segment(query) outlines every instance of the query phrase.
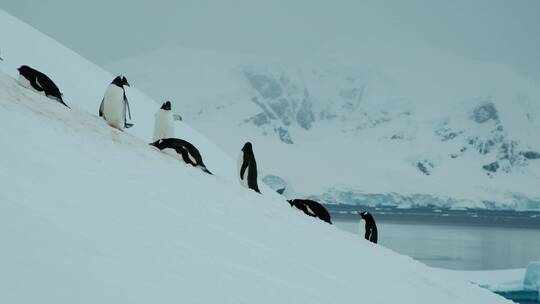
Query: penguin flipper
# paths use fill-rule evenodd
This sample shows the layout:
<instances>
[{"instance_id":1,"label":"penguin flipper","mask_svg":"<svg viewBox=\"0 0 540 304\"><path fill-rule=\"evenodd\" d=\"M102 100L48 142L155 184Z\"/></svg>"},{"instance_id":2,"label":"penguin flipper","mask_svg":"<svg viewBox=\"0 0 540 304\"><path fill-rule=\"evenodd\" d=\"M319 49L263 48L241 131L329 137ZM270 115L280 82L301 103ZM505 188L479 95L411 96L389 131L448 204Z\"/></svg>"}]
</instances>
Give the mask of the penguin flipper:
<instances>
[{"instance_id":1,"label":"penguin flipper","mask_svg":"<svg viewBox=\"0 0 540 304\"><path fill-rule=\"evenodd\" d=\"M31 86L36 90L40 92L43 92L44 90L41 86L37 80L37 78L35 77L30 80L30 82Z\"/></svg>"},{"instance_id":2,"label":"penguin flipper","mask_svg":"<svg viewBox=\"0 0 540 304\"><path fill-rule=\"evenodd\" d=\"M248 166L248 161L246 153L244 153L242 167L241 165L240 173L240 177L242 181L244 179L244 175L246 170Z\"/></svg>"},{"instance_id":3,"label":"penguin flipper","mask_svg":"<svg viewBox=\"0 0 540 304\"><path fill-rule=\"evenodd\" d=\"M195 167L197 166L190 158L188 154L188 151L181 146L176 148L175 147L175 151L182 156L183 161L187 164L189 164Z\"/></svg>"},{"instance_id":4,"label":"penguin flipper","mask_svg":"<svg viewBox=\"0 0 540 304\"><path fill-rule=\"evenodd\" d=\"M130 120L131 120L131 116L129 103L126 95L125 94L125 90L123 94L124 106L124 126L125 128L129 128L133 126L135 124L129 123L127 123L127 122L126 111L128 115Z\"/></svg>"},{"instance_id":5,"label":"penguin flipper","mask_svg":"<svg viewBox=\"0 0 540 304\"><path fill-rule=\"evenodd\" d=\"M127 109L127 113L129 117L130 121L132 119L131 116L129 103L124 90L123 98L125 105L125 106Z\"/></svg>"},{"instance_id":6,"label":"penguin flipper","mask_svg":"<svg viewBox=\"0 0 540 304\"><path fill-rule=\"evenodd\" d=\"M104 103L104 99L103 97L101 104L100 103L99 113L99 117L103 117L103 111Z\"/></svg>"}]
</instances>

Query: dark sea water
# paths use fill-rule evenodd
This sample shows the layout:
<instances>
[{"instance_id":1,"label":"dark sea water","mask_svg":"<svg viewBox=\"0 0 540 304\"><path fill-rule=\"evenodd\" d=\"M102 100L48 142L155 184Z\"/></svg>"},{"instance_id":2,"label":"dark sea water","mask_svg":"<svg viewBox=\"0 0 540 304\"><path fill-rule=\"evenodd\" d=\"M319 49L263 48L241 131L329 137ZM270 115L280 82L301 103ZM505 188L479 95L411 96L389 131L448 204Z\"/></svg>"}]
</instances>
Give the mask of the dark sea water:
<instances>
[{"instance_id":1,"label":"dark sea water","mask_svg":"<svg viewBox=\"0 0 540 304\"><path fill-rule=\"evenodd\" d=\"M540 261L540 212L488 211L420 209L404 210L389 208L347 207L341 208L329 207L334 224L339 228L362 237L364 232L363 222L361 223L358 215L354 214L357 210L367 210L372 213L377 222L379 239L379 244L398 252L412 257L430 266L458 270L487 270L517 268L525 268L530 261Z\"/></svg>"}]
</instances>

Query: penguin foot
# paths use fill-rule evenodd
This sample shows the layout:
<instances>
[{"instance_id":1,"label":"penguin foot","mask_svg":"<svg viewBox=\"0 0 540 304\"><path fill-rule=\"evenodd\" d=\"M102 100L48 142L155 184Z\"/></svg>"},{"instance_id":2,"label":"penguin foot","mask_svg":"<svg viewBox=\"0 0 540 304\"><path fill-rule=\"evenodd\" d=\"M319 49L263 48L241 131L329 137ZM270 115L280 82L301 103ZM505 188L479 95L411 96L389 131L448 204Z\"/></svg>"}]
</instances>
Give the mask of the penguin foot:
<instances>
[{"instance_id":1,"label":"penguin foot","mask_svg":"<svg viewBox=\"0 0 540 304\"><path fill-rule=\"evenodd\" d=\"M121 129L118 127L109 123L108 124L109 126L121 132L124 132L123 129Z\"/></svg>"}]
</instances>

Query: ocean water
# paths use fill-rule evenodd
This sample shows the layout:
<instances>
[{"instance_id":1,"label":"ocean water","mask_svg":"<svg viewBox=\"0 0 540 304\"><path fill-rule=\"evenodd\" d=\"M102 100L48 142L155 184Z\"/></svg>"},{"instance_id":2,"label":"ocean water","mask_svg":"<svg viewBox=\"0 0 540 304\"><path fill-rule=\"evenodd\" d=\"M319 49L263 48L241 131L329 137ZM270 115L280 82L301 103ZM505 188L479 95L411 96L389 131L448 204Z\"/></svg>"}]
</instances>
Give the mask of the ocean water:
<instances>
[{"instance_id":1,"label":"ocean water","mask_svg":"<svg viewBox=\"0 0 540 304\"><path fill-rule=\"evenodd\" d=\"M525 268L530 261L540 261L540 229L534 228L512 227L512 225L483 225L471 220L470 226L464 219L454 224L448 223L440 224L430 220L426 221L420 219L399 221L393 220L377 219L377 214L374 214L378 228L379 244L402 254L407 255L432 267L460 270L487 270L517 268ZM354 217L333 217L334 224L339 228L362 237L364 233L364 225L358 218Z\"/></svg>"}]
</instances>

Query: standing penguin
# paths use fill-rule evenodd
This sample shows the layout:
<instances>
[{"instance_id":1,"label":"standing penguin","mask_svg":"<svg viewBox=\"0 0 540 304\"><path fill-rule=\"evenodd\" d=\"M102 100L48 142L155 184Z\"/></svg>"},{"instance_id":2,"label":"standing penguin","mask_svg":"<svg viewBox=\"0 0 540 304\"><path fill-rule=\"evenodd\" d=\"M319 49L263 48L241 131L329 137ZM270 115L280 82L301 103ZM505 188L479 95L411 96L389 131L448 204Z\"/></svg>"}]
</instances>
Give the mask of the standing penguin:
<instances>
[{"instance_id":1,"label":"standing penguin","mask_svg":"<svg viewBox=\"0 0 540 304\"><path fill-rule=\"evenodd\" d=\"M302 210L305 214L309 216L318 218L330 224L332 224L330 215L324 206L317 202L312 200L296 199L291 200L287 200L291 206L295 206L297 209Z\"/></svg>"},{"instance_id":2,"label":"standing penguin","mask_svg":"<svg viewBox=\"0 0 540 304\"><path fill-rule=\"evenodd\" d=\"M258 193L261 193L258 187L257 180L257 167L255 157L252 149L252 145L250 142L246 142L242 149L238 160L240 184L245 187L253 190Z\"/></svg>"},{"instance_id":3,"label":"standing penguin","mask_svg":"<svg viewBox=\"0 0 540 304\"><path fill-rule=\"evenodd\" d=\"M365 221L365 239L370 241L374 243L377 243L378 239L378 233L376 224L374 219L372 215L368 212L365 211L360 213L361 218Z\"/></svg>"},{"instance_id":4,"label":"standing penguin","mask_svg":"<svg viewBox=\"0 0 540 304\"><path fill-rule=\"evenodd\" d=\"M150 144L163 152L183 161L187 164L190 164L195 167L200 168L204 172L213 175L206 167L203 161L200 153L197 148L190 143L184 140L175 138L167 138L165 139L160 139Z\"/></svg>"},{"instance_id":5,"label":"standing penguin","mask_svg":"<svg viewBox=\"0 0 540 304\"><path fill-rule=\"evenodd\" d=\"M64 102L62 98L62 94L58 88L55 84L49 77L42 73L28 66L24 65L17 69L19 72L19 77L18 81L22 86L32 90L36 92L44 94L47 97L57 101L69 108Z\"/></svg>"},{"instance_id":6,"label":"standing penguin","mask_svg":"<svg viewBox=\"0 0 540 304\"><path fill-rule=\"evenodd\" d=\"M154 133L153 140L156 141L160 139L169 138L174 138L174 121L173 114L171 108L171 101L166 101L156 113L155 116L155 120Z\"/></svg>"},{"instance_id":7,"label":"standing penguin","mask_svg":"<svg viewBox=\"0 0 540 304\"><path fill-rule=\"evenodd\" d=\"M134 125L126 122L126 111L131 120L130 110L128 100L126 96L124 86L130 86L127 80L124 76L117 76L111 83L106 90L99 109L99 116L104 118L111 126L121 131L125 128L128 128Z\"/></svg>"}]
</instances>

